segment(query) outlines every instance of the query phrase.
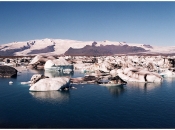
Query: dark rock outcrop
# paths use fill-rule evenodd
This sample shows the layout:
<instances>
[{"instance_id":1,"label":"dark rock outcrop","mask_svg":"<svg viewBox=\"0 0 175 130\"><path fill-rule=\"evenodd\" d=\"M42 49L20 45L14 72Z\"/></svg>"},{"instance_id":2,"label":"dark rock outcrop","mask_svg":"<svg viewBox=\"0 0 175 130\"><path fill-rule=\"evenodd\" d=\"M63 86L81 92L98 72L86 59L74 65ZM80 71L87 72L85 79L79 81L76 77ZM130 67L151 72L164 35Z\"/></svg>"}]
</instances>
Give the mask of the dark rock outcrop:
<instances>
[{"instance_id":1,"label":"dark rock outcrop","mask_svg":"<svg viewBox=\"0 0 175 130\"><path fill-rule=\"evenodd\" d=\"M54 46L56 45L51 45L53 46L48 46L42 49L33 50L27 54L37 54L44 53L53 52L54 50Z\"/></svg>"},{"instance_id":2,"label":"dark rock outcrop","mask_svg":"<svg viewBox=\"0 0 175 130\"><path fill-rule=\"evenodd\" d=\"M78 49L73 48L69 48L65 53L65 55L78 56L99 56L119 54L137 53L140 52L146 52L146 50L140 47L135 46L121 45L123 46L119 45L120 46L114 45L110 45L102 46L104 45L98 46L94 46L98 43L94 42L93 41L92 46L88 45L85 46L85 47Z\"/></svg>"},{"instance_id":3,"label":"dark rock outcrop","mask_svg":"<svg viewBox=\"0 0 175 130\"><path fill-rule=\"evenodd\" d=\"M0 66L0 77L17 77L17 70L15 68L8 66Z\"/></svg>"},{"instance_id":4,"label":"dark rock outcrop","mask_svg":"<svg viewBox=\"0 0 175 130\"><path fill-rule=\"evenodd\" d=\"M17 52L23 51L27 49L30 49L32 45L33 46L35 43L35 41L31 41L33 42L27 42L25 46L24 44L24 46L19 48L11 49L10 48L6 50L2 50L9 47L8 46L4 46L4 47L0 49L0 56L12 56ZM54 50L54 46L56 45L52 45L50 46L46 46L45 48L33 50L27 54L35 54L44 53L53 52Z\"/></svg>"},{"instance_id":5,"label":"dark rock outcrop","mask_svg":"<svg viewBox=\"0 0 175 130\"><path fill-rule=\"evenodd\" d=\"M14 53L18 52L23 51L30 48L29 46L23 46L23 47L15 49L9 49L4 51L0 50L0 55L3 56L13 56L14 54ZM7 46L3 47L6 48L7 48ZM2 49L3 49L3 48L2 47Z\"/></svg>"},{"instance_id":6,"label":"dark rock outcrop","mask_svg":"<svg viewBox=\"0 0 175 130\"><path fill-rule=\"evenodd\" d=\"M96 83L98 79L98 77L92 76L85 76L85 77L71 78L70 81L72 83Z\"/></svg>"},{"instance_id":7,"label":"dark rock outcrop","mask_svg":"<svg viewBox=\"0 0 175 130\"><path fill-rule=\"evenodd\" d=\"M154 48L150 45L148 45L144 44L143 46L147 48Z\"/></svg>"}]
</instances>

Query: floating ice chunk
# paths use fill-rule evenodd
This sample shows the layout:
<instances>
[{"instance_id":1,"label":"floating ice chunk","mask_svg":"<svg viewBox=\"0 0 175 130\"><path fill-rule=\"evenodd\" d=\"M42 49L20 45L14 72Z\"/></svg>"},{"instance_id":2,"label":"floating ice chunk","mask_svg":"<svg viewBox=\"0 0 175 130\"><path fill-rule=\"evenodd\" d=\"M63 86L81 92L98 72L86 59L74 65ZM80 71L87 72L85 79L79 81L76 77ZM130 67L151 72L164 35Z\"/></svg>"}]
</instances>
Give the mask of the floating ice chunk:
<instances>
[{"instance_id":1,"label":"floating ice chunk","mask_svg":"<svg viewBox=\"0 0 175 130\"><path fill-rule=\"evenodd\" d=\"M166 71L159 74L163 77L175 77L175 72L169 71L171 70L166 70Z\"/></svg>"},{"instance_id":2,"label":"floating ice chunk","mask_svg":"<svg viewBox=\"0 0 175 130\"><path fill-rule=\"evenodd\" d=\"M11 81L9 81L9 84L13 84L13 82Z\"/></svg>"},{"instance_id":3,"label":"floating ice chunk","mask_svg":"<svg viewBox=\"0 0 175 130\"><path fill-rule=\"evenodd\" d=\"M66 87L67 86L69 86L70 80L69 78L65 77L57 77L55 78L48 78L42 79L37 82L31 86L29 90L32 91L46 91L59 90Z\"/></svg>"},{"instance_id":4,"label":"floating ice chunk","mask_svg":"<svg viewBox=\"0 0 175 130\"><path fill-rule=\"evenodd\" d=\"M128 68L127 68L123 70L122 69L118 69L117 72L119 77L125 81L138 82L161 82L163 79L162 78L158 73L152 72L147 71L143 70Z\"/></svg>"},{"instance_id":5,"label":"floating ice chunk","mask_svg":"<svg viewBox=\"0 0 175 130\"><path fill-rule=\"evenodd\" d=\"M21 82L21 84L31 84L31 81L27 81L29 82Z\"/></svg>"}]
</instances>

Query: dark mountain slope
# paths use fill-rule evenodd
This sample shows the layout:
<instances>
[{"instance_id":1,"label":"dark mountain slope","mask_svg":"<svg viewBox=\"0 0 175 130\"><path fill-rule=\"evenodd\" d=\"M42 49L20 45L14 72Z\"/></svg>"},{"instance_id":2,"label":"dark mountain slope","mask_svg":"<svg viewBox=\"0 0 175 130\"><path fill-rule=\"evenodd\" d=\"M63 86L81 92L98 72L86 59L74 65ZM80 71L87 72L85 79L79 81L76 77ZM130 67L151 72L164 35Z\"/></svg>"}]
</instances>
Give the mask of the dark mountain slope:
<instances>
[{"instance_id":1,"label":"dark mountain slope","mask_svg":"<svg viewBox=\"0 0 175 130\"><path fill-rule=\"evenodd\" d=\"M120 54L135 53L142 52L146 52L146 50L140 47L133 46L123 45L124 46L108 45L104 46L102 45L98 46L94 46L97 45L93 41L92 46L88 45L85 46L85 47L78 49L70 47L65 53L65 55L78 56L96 56L107 55Z\"/></svg>"}]
</instances>

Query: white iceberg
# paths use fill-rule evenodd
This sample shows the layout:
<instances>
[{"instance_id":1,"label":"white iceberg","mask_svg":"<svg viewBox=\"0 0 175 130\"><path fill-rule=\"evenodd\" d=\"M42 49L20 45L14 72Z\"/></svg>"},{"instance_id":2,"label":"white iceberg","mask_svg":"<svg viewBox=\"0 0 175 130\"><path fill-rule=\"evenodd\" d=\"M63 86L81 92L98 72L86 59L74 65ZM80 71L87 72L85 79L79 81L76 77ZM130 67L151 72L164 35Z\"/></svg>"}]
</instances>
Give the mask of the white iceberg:
<instances>
[{"instance_id":1,"label":"white iceberg","mask_svg":"<svg viewBox=\"0 0 175 130\"><path fill-rule=\"evenodd\" d=\"M73 69L73 65L68 63L63 57L58 58L60 59L48 60L47 60L44 66L44 69L47 70L59 70L59 71L63 69L68 68Z\"/></svg>"},{"instance_id":2,"label":"white iceberg","mask_svg":"<svg viewBox=\"0 0 175 130\"><path fill-rule=\"evenodd\" d=\"M29 64L35 64L39 62L44 59L44 57L40 55L38 55L34 57Z\"/></svg>"},{"instance_id":3,"label":"white iceberg","mask_svg":"<svg viewBox=\"0 0 175 130\"><path fill-rule=\"evenodd\" d=\"M175 77L175 72L173 72L169 70L165 70L165 71L160 73L161 76L164 77Z\"/></svg>"},{"instance_id":4,"label":"white iceberg","mask_svg":"<svg viewBox=\"0 0 175 130\"><path fill-rule=\"evenodd\" d=\"M29 90L32 91L48 91L59 90L66 87L67 86L69 86L70 80L69 78L65 77L57 77L55 78L49 78L41 79L37 82L31 86Z\"/></svg>"},{"instance_id":5,"label":"white iceberg","mask_svg":"<svg viewBox=\"0 0 175 130\"><path fill-rule=\"evenodd\" d=\"M158 73L146 71L147 70L141 70L134 68L125 68L124 70L120 69L117 70L118 76L125 81L136 82L161 82L163 79Z\"/></svg>"}]
</instances>

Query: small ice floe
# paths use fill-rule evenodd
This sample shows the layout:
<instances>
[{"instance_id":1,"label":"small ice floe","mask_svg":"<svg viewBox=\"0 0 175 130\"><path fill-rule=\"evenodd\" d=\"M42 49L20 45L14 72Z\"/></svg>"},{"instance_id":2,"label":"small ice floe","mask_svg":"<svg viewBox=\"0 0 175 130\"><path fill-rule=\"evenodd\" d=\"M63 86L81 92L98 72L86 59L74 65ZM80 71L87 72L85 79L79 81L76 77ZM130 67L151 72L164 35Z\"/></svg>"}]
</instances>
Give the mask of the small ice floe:
<instances>
[{"instance_id":1,"label":"small ice floe","mask_svg":"<svg viewBox=\"0 0 175 130\"><path fill-rule=\"evenodd\" d=\"M31 81L27 81L29 82L21 82L21 84L31 84Z\"/></svg>"},{"instance_id":2,"label":"small ice floe","mask_svg":"<svg viewBox=\"0 0 175 130\"><path fill-rule=\"evenodd\" d=\"M77 89L77 88L72 86L71 88L73 89Z\"/></svg>"},{"instance_id":3,"label":"small ice floe","mask_svg":"<svg viewBox=\"0 0 175 130\"><path fill-rule=\"evenodd\" d=\"M13 82L11 81L9 81L9 84L13 84Z\"/></svg>"},{"instance_id":4,"label":"small ice floe","mask_svg":"<svg viewBox=\"0 0 175 130\"><path fill-rule=\"evenodd\" d=\"M67 90L66 91L70 89L66 88L63 90Z\"/></svg>"},{"instance_id":5,"label":"small ice floe","mask_svg":"<svg viewBox=\"0 0 175 130\"><path fill-rule=\"evenodd\" d=\"M101 86L112 87L124 85L125 84L114 84L108 83L106 84L98 84Z\"/></svg>"}]
</instances>

